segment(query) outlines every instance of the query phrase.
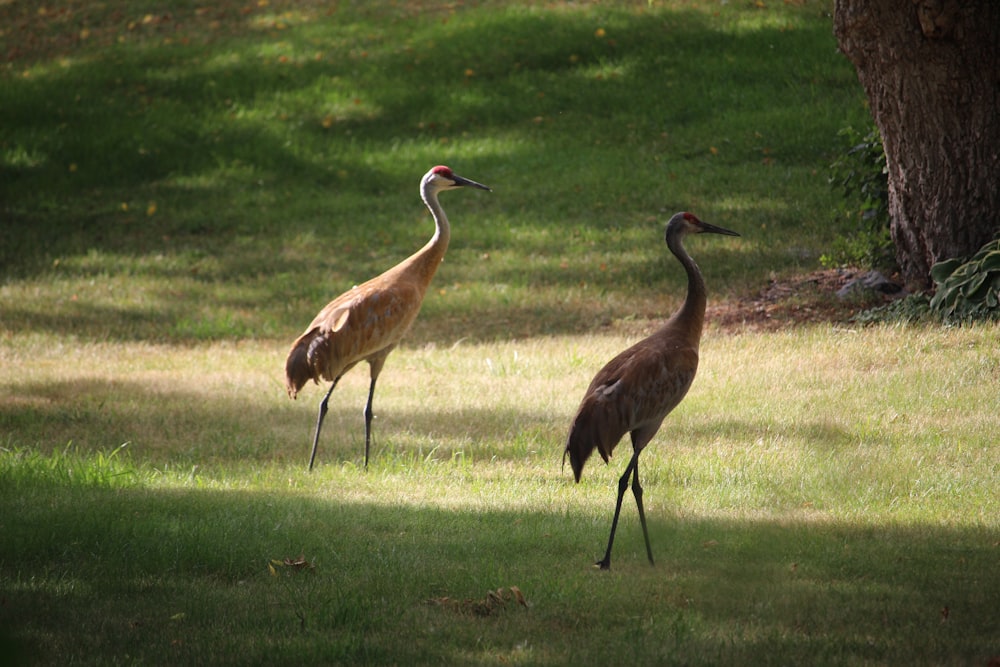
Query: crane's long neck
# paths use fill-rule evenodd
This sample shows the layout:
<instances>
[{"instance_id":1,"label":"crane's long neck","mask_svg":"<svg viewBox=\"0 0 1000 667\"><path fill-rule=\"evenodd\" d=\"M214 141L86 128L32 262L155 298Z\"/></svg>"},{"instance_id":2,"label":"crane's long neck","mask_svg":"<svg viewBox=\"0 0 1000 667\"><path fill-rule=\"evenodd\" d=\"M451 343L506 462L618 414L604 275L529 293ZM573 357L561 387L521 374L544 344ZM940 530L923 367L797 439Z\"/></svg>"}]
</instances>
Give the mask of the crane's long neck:
<instances>
[{"instance_id":1,"label":"crane's long neck","mask_svg":"<svg viewBox=\"0 0 1000 667\"><path fill-rule=\"evenodd\" d=\"M429 283L441 262L444 256L450 241L450 225L446 214L440 204L437 197L437 191L432 189L425 184L421 190L421 197L430 211L435 221L435 232L428 242L404 263L423 276L425 286Z\"/></svg>"},{"instance_id":2,"label":"crane's long neck","mask_svg":"<svg viewBox=\"0 0 1000 667\"><path fill-rule=\"evenodd\" d=\"M667 236L667 245L670 250L678 259L686 271L688 282L687 294L683 305L671 318L671 322L678 322L685 325L682 330L686 332L690 344L697 348L701 336L707 300L705 283L697 265L688 254L683 246L681 233L674 233Z\"/></svg>"}]
</instances>

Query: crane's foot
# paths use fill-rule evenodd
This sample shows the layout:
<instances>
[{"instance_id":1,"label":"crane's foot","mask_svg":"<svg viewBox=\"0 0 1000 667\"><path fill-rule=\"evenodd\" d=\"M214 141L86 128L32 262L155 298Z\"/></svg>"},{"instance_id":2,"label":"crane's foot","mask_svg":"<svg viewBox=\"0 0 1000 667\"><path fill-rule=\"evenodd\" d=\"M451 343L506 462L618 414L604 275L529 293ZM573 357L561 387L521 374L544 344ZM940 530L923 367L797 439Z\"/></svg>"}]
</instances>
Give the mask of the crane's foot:
<instances>
[{"instance_id":1,"label":"crane's foot","mask_svg":"<svg viewBox=\"0 0 1000 667\"><path fill-rule=\"evenodd\" d=\"M593 565L601 570L610 570L610 558L604 558Z\"/></svg>"}]
</instances>

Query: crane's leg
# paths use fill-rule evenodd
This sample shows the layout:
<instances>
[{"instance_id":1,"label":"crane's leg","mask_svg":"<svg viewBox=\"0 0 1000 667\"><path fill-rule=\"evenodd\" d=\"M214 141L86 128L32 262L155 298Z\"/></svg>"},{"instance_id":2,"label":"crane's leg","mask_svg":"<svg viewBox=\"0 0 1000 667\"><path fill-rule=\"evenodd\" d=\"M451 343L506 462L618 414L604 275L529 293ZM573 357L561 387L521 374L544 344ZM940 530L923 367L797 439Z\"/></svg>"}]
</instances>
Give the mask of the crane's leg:
<instances>
[{"instance_id":1,"label":"crane's leg","mask_svg":"<svg viewBox=\"0 0 1000 667\"><path fill-rule=\"evenodd\" d=\"M643 532L647 554L650 564L654 564L644 511L643 502L642 504L643 490L639 481L638 467L637 463L638 457L638 450L634 456L635 465L634 466L632 480L632 491L636 501L641 525Z\"/></svg>"},{"instance_id":2,"label":"crane's leg","mask_svg":"<svg viewBox=\"0 0 1000 667\"><path fill-rule=\"evenodd\" d=\"M365 446L364 467L366 470L368 465L371 437L371 427L373 416L372 402L377 378L377 374L371 378L368 396L364 413L365 419Z\"/></svg>"},{"instance_id":3,"label":"crane's leg","mask_svg":"<svg viewBox=\"0 0 1000 667\"><path fill-rule=\"evenodd\" d=\"M339 380L339 376L333 382L330 388L320 403L313 444L309 464L309 472L313 469L314 462L316 457L319 437L323 420L328 410L328 401Z\"/></svg>"},{"instance_id":4,"label":"crane's leg","mask_svg":"<svg viewBox=\"0 0 1000 667\"><path fill-rule=\"evenodd\" d=\"M373 412L372 406L376 383L388 355L395 346L385 348L375 355L367 359L370 369L370 386L364 414L365 418L365 451L364 466L366 471L368 465L371 439Z\"/></svg>"},{"instance_id":5,"label":"crane's leg","mask_svg":"<svg viewBox=\"0 0 1000 667\"><path fill-rule=\"evenodd\" d=\"M638 451L636 451L629 462L623 474L619 479L617 500L608 543L606 552L604 558L594 564L603 570L607 570L610 568L611 552L621 508L623 497L629 485L629 479L637 465Z\"/></svg>"}]
</instances>

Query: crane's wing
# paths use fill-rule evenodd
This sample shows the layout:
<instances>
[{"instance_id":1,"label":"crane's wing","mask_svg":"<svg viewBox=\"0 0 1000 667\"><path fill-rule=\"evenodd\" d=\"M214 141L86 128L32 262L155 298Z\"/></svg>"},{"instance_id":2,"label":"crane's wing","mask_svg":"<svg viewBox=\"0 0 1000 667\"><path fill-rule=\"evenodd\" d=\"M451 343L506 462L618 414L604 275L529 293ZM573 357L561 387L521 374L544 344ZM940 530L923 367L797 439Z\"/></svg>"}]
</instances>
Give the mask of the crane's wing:
<instances>
[{"instance_id":1,"label":"crane's wing","mask_svg":"<svg viewBox=\"0 0 1000 667\"><path fill-rule=\"evenodd\" d=\"M649 343L647 338L621 353L605 365L593 379L582 401L572 424L564 456L569 455L576 479L579 480L583 466L595 448L606 463L622 437L627 433L633 432L637 447L643 448L657 431L666 415L682 400L693 380L696 371L698 358L697 351L691 348L663 348Z\"/></svg>"},{"instance_id":2,"label":"crane's wing","mask_svg":"<svg viewBox=\"0 0 1000 667\"><path fill-rule=\"evenodd\" d=\"M370 281L339 296L320 311L306 330L292 345L286 361L286 388L293 399L307 381L334 380L360 361L398 343L414 321L420 308L422 295L416 287L402 281L387 286L376 281Z\"/></svg>"},{"instance_id":3,"label":"crane's wing","mask_svg":"<svg viewBox=\"0 0 1000 667\"><path fill-rule=\"evenodd\" d=\"M328 320L331 324L330 329L331 332L335 333L343 329L347 325L351 310L349 305L344 305L332 311L329 315Z\"/></svg>"}]
</instances>

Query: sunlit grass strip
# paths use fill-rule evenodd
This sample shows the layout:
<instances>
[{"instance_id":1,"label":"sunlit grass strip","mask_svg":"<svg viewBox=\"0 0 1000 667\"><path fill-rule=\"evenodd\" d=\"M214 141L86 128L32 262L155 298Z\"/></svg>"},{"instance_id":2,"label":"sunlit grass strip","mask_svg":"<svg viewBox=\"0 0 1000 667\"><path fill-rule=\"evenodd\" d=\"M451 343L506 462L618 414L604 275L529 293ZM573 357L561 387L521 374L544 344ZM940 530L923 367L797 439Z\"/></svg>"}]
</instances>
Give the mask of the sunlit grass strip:
<instances>
[{"instance_id":1,"label":"sunlit grass strip","mask_svg":"<svg viewBox=\"0 0 1000 667\"><path fill-rule=\"evenodd\" d=\"M999 363L987 329L935 330L886 328L849 331L811 329L767 336L706 334L700 372L692 392L650 447L643 473L656 511L708 514L734 511L775 516L788 512L873 521L988 523L996 505L991 482L1000 465L991 445L999 417L987 408ZM252 474L271 483L304 464L319 388L307 388L298 402L287 401L281 382L282 343L244 341L191 348L144 344L56 347L39 338L6 346L5 363L14 368L31 359L32 376L6 382L8 405L22 411L15 448L27 445L56 453L73 441L73 451L101 453L128 442L127 453L153 466L185 471L197 465L200 476ZM373 477L386 476L388 488L405 488L404 479L425 479L432 487L453 475L467 482L493 479L495 467L562 485L568 478L560 463L567 422L593 369L630 341L616 336L543 337L523 342L470 343L402 348L380 383ZM355 489L367 375L353 371L344 378L331 400L331 430L320 446L321 476L348 477L331 488ZM580 488L599 499L623 462L616 457L609 469L593 461ZM942 370L940 350L947 350L947 371ZM376 491L363 482L361 496ZM470 397L490 397L484 404Z\"/></svg>"},{"instance_id":2,"label":"sunlit grass strip","mask_svg":"<svg viewBox=\"0 0 1000 667\"><path fill-rule=\"evenodd\" d=\"M141 472L130 460L127 452L128 442L106 452L81 452L69 442L64 448L46 454L36 449L0 449L0 480L11 489L35 489L39 487L108 489L137 487L148 483L151 476L150 471Z\"/></svg>"}]
</instances>

